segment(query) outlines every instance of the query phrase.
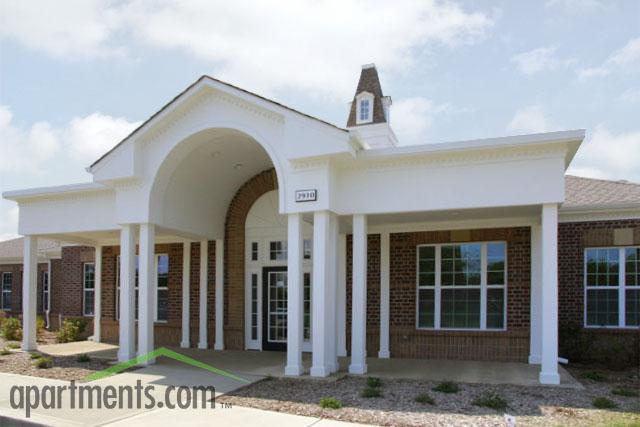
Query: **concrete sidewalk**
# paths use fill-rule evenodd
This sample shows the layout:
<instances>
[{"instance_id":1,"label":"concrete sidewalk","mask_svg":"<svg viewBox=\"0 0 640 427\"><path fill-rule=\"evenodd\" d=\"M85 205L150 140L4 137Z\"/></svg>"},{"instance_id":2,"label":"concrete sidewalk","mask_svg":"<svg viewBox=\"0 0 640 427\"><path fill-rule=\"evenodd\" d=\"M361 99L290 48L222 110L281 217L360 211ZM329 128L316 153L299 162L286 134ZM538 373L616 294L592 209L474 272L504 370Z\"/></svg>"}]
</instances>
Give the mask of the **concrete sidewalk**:
<instances>
[{"instance_id":1,"label":"concrete sidewalk","mask_svg":"<svg viewBox=\"0 0 640 427\"><path fill-rule=\"evenodd\" d=\"M179 424L192 426L209 426L213 424L223 426L254 426L277 425L281 427L304 427L308 426L329 427L354 427L363 425L324 419L273 412L236 406L227 408L217 404L215 409L169 409L165 408L145 409L72 409L68 400L63 399L64 403L60 409L48 409L40 408L32 410L30 418L26 418L24 409L12 409L10 401L10 390L13 385L45 387L43 386L68 386L70 382L12 374L0 373L0 426L22 425L26 422L49 426L76 426L80 427L99 426L123 426L134 425L159 427L163 426L174 427ZM132 372L120 374L109 378L84 384L107 386L108 385L134 385L139 378L143 384L153 384L155 388L153 394L158 401L163 400L166 387L166 381L158 381L158 373L154 374L151 370L158 368L153 366ZM193 382L194 378L190 377L186 382Z\"/></svg>"}]
</instances>

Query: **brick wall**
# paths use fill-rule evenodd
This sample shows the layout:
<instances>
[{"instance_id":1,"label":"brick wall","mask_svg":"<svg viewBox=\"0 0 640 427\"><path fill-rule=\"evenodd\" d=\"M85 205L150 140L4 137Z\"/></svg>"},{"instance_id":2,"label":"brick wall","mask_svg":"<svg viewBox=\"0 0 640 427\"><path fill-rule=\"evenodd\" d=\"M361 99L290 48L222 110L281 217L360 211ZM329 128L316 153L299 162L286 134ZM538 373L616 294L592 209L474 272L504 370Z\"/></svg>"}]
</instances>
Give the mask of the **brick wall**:
<instances>
[{"instance_id":1,"label":"brick wall","mask_svg":"<svg viewBox=\"0 0 640 427\"><path fill-rule=\"evenodd\" d=\"M245 224L248 213L252 206L259 197L278 188L275 171L271 169L263 172L255 176L248 181L239 189L231 202L227 212L225 228L225 277L224 310L225 348L239 350L244 349L244 291L245 269Z\"/></svg>"},{"instance_id":2,"label":"brick wall","mask_svg":"<svg viewBox=\"0 0 640 427\"><path fill-rule=\"evenodd\" d=\"M640 220L617 220L611 221L559 223L559 239L558 256L559 278L559 322L561 327L584 324L584 249L591 247L606 247L615 246L614 235L614 229L633 229L633 244L640 245ZM623 329L592 329L588 329L594 336L598 336L605 340L616 338L624 345L640 348L640 342L637 330Z\"/></svg>"},{"instance_id":3,"label":"brick wall","mask_svg":"<svg viewBox=\"0 0 640 427\"><path fill-rule=\"evenodd\" d=\"M390 235L390 350L393 357L467 359L518 361L527 361L529 345L530 252L530 231L527 227L495 229L404 233L394 233ZM419 244L481 241L497 241L507 241L508 282L507 287L507 330L486 332L474 331L433 331L416 329L416 249ZM367 351L369 355L377 354L379 342L379 261L380 240L378 235L368 235L368 274ZM351 324L351 238L347 238L347 307L347 323Z\"/></svg>"},{"instance_id":4,"label":"brick wall","mask_svg":"<svg viewBox=\"0 0 640 427\"><path fill-rule=\"evenodd\" d=\"M0 281L2 278L2 273L6 272L12 274L12 299L11 310L9 310L7 314L11 316L20 316L22 313L22 290L23 268L23 264L2 264L0 267ZM43 275L48 269L48 263L38 263L37 294L37 310L38 314L42 314L42 285Z\"/></svg>"}]
</instances>

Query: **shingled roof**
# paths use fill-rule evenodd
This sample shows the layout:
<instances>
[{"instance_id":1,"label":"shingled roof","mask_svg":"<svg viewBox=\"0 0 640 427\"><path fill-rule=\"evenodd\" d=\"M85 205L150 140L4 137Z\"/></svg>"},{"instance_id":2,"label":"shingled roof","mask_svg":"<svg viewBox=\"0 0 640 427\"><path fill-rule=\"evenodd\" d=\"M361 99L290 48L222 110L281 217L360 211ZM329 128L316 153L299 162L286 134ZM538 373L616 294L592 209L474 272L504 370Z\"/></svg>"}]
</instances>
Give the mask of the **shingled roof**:
<instances>
[{"instance_id":1,"label":"shingled roof","mask_svg":"<svg viewBox=\"0 0 640 427\"><path fill-rule=\"evenodd\" d=\"M373 109L373 121L365 124L387 123L382 103L383 94L377 70L373 63L362 67L360 78L357 87L350 110L347 127L352 127L357 125L356 118L356 96L363 92L369 92L374 96Z\"/></svg>"},{"instance_id":2,"label":"shingled roof","mask_svg":"<svg viewBox=\"0 0 640 427\"><path fill-rule=\"evenodd\" d=\"M23 255L24 245L24 238L22 237L17 238L0 242L0 261L5 260L14 260L21 259ZM39 238L38 241L38 252L54 252L59 250L61 246L60 242L52 240Z\"/></svg>"},{"instance_id":3,"label":"shingled roof","mask_svg":"<svg viewBox=\"0 0 640 427\"><path fill-rule=\"evenodd\" d=\"M565 178L565 201L562 208L575 208L591 206L603 206L601 207L628 205L636 204L640 206L640 184L626 181L617 181L587 178L568 175Z\"/></svg>"}]
</instances>

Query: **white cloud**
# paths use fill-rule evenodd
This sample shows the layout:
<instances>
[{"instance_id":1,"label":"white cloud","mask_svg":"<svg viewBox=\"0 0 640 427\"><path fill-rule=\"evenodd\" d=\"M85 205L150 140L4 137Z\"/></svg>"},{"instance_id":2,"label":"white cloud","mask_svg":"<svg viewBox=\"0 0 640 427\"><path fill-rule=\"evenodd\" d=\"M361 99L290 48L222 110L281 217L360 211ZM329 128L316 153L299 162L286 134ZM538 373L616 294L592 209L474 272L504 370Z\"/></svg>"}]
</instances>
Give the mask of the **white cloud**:
<instances>
[{"instance_id":1,"label":"white cloud","mask_svg":"<svg viewBox=\"0 0 640 427\"><path fill-rule=\"evenodd\" d=\"M577 175L608 179L625 179L636 182L640 182L640 137L640 131L634 131L618 133L614 133L601 123L581 146L568 172Z\"/></svg>"},{"instance_id":2,"label":"white cloud","mask_svg":"<svg viewBox=\"0 0 640 427\"><path fill-rule=\"evenodd\" d=\"M90 162L97 159L125 137L133 130L140 125L140 122L130 122L121 117L116 118L97 112L83 118L76 118L72 119L65 132L66 141L75 157L84 162Z\"/></svg>"},{"instance_id":3,"label":"white cloud","mask_svg":"<svg viewBox=\"0 0 640 427\"><path fill-rule=\"evenodd\" d=\"M4 191L9 183L23 188L26 181L30 187L35 181L40 185L47 185L48 174L54 169L62 167L64 176L74 175L111 148L141 123L130 122L124 118L117 118L97 112L87 116L74 118L65 126L57 128L46 122L40 122L28 127L15 123L9 107L0 105L0 192ZM11 202L0 200L0 241L15 237L17 232L18 210L16 205Z\"/></svg>"},{"instance_id":4,"label":"white cloud","mask_svg":"<svg viewBox=\"0 0 640 427\"><path fill-rule=\"evenodd\" d=\"M2 200L0 200L0 241L7 240L18 237L17 233L18 219L18 206L13 202Z\"/></svg>"},{"instance_id":5,"label":"white cloud","mask_svg":"<svg viewBox=\"0 0 640 427\"><path fill-rule=\"evenodd\" d=\"M557 50L557 47L552 46L550 47L541 47L525 52L520 53L511 57L511 62L515 64L519 71L526 75L530 75L547 70L552 70L570 65L573 61L569 60L562 60L556 57L555 54Z\"/></svg>"},{"instance_id":6,"label":"white cloud","mask_svg":"<svg viewBox=\"0 0 640 427\"><path fill-rule=\"evenodd\" d=\"M446 114L466 113L467 109L457 108L448 103L440 104L435 104L431 101L422 97L412 97L394 101L391 111L391 125L398 138L400 144L405 145L420 143L427 143L424 139L426 131L431 127L436 116Z\"/></svg>"},{"instance_id":7,"label":"white cloud","mask_svg":"<svg viewBox=\"0 0 640 427\"><path fill-rule=\"evenodd\" d=\"M640 66L640 36L629 40L625 46L613 52L600 66L588 68L585 68L578 70L578 77L582 82L594 77L603 77L608 75L617 70L632 66L635 67Z\"/></svg>"},{"instance_id":8,"label":"white cloud","mask_svg":"<svg viewBox=\"0 0 640 427\"><path fill-rule=\"evenodd\" d=\"M630 103L640 103L640 88L630 88L617 97L617 100Z\"/></svg>"},{"instance_id":9,"label":"white cloud","mask_svg":"<svg viewBox=\"0 0 640 427\"><path fill-rule=\"evenodd\" d=\"M262 92L290 88L344 98L351 93L353 72L362 64L374 61L388 72L404 72L414 64L415 50L436 45L452 46L477 43L492 26L495 16L480 12L469 12L453 1L422 0L374 1L353 0L299 1L273 0L253 3L203 0L184 1L168 0L161 2L146 0L132 0L125 2L79 0L75 2L45 1L3 2L2 34L30 47L53 55L70 58L104 56L135 51L134 43L165 50L170 49L190 54L211 64L217 76Z\"/></svg>"},{"instance_id":10,"label":"white cloud","mask_svg":"<svg viewBox=\"0 0 640 427\"><path fill-rule=\"evenodd\" d=\"M506 131L512 134L521 134L547 132L551 126L550 126L548 119L547 119L541 106L535 105L521 108L516 111L512 119L507 126Z\"/></svg>"},{"instance_id":11,"label":"white cloud","mask_svg":"<svg viewBox=\"0 0 640 427\"><path fill-rule=\"evenodd\" d=\"M111 2L100 0L30 1L20 1L2 0L2 12L0 16L0 37L13 39L31 48L43 51L53 56L69 59L78 59L78 57L87 57L123 55L125 51L124 47L113 46L111 39L122 22L119 11L111 7Z\"/></svg>"},{"instance_id":12,"label":"white cloud","mask_svg":"<svg viewBox=\"0 0 640 427\"><path fill-rule=\"evenodd\" d=\"M13 122L13 115L8 107L0 105L0 173L9 172L22 172L39 173L44 162L58 152L60 148L59 133L46 122L39 122L26 129L16 126Z\"/></svg>"}]
</instances>

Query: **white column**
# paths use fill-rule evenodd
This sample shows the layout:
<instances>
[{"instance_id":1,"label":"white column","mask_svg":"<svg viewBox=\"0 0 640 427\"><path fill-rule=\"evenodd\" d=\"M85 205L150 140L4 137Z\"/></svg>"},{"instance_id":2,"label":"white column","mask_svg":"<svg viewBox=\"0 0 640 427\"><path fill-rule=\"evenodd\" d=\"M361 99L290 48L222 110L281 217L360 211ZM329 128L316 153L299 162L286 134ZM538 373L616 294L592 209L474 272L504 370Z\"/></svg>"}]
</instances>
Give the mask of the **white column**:
<instances>
[{"instance_id":1,"label":"white column","mask_svg":"<svg viewBox=\"0 0 640 427\"><path fill-rule=\"evenodd\" d=\"M182 329L181 348L190 348L190 283L191 261L191 241L184 241L183 244L182 289Z\"/></svg>"},{"instance_id":2,"label":"white column","mask_svg":"<svg viewBox=\"0 0 640 427\"><path fill-rule=\"evenodd\" d=\"M215 261L216 265L215 278L216 281L215 286L215 339L214 350L224 350L224 269L224 243L223 239L217 239L215 245Z\"/></svg>"},{"instance_id":3,"label":"white column","mask_svg":"<svg viewBox=\"0 0 640 427\"><path fill-rule=\"evenodd\" d=\"M199 282L200 280L199 289L199 338L198 349L205 349L208 347L207 328L207 299L208 277L208 241L203 239L200 243L200 273Z\"/></svg>"},{"instance_id":4,"label":"white column","mask_svg":"<svg viewBox=\"0 0 640 427\"><path fill-rule=\"evenodd\" d=\"M337 330L336 334L337 338L337 355L341 357L347 356L346 345L346 234L339 234L338 249L337 253L338 257L337 299L336 308L337 312L336 319Z\"/></svg>"},{"instance_id":5,"label":"white column","mask_svg":"<svg viewBox=\"0 0 640 427\"><path fill-rule=\"evenodd\" d=\"M352 265L353 271L352 288L352 325L351 348L351 363L349 367L349 372L353 374L363 374L367 372L366 357L366 340L367 272L367 219L365 215L359 214L353 215L353 248Z\"/></svg>"},{"instance_id":6,"label":"white column","mask_svg":"<svg viewBox=\"0 0 640 427\"><path fill-rule=\"evenodd\" d=\"M93 342L101 342L101 303L102 261L102 246L96 246L95 249L94 278L94 321ZM49 272L49 282L51 281L51 275ZM51 285L49 284L49 289L51 294Z\"/></svg>"},{"instance_id":7,"label":"white column","mask_svg":"<svg viewBox=\"0 0 640 427\"><path fill-rule=\"evenodd\" d=\"M327 351L328 363L331 374L337 372L339 367L337 356L337 310L336 305L338 292L337 288L338 274L338 261L339 229L338 218L334 213L329 213L329 230L328 249L327 253L329 274L326 281L327 291L327 315L326 320L328 340Z\"/></svg>"},{"instance_id":8,"label":"white column","mask_svg":"<svg viewBox=\"0 0 640 427\"><path fill-rule=\"evenodd\" d=\"M293 376L297 376L301 375L303 370L302 363L303 319L303 268L302 270L303 253L302 215L299 213L293 213L288 215L288 243L287 278L288 282L287 311L287 363L285 369L285 375Z\"/></svg>"},{"instance_id":9,"label":"white column","mask_svg":"<svg viewBox=\"0 0 640 427\"><path fill-rule=\"evenodd\" d=\"M558 208L557 204L543 204L542 209L542 231L541 236L542 256L541 260L542 272L542 315L541 329L542 333L541 352L541 369L539 377L540 382L544 384L559 384L560 380L558 372L558 285L557 250Z\"/></svg>"},{"instance_id":10,"label":"white column","mask_svg":"<svg viewBox=\"0 0 640 427\"><path fill-rule=\"evenodd\" d=\"M541 271L541 228L540 224L533 224L531 227L531 264L530 268L531 272L530 297L530 345L529 364L541 364L541 354L542 336L541 331L542 313L541 298L542 294Z\"/></svg>"},{"instance_id":11,"label":"white column","mask_svg":"<svg viewBox=\"0 0 640 427\"><path fill-rule=\"evenodd\" d=\"M390 358L389 343L390 299L390 280L389 276L390 264L390 254L389 250L390 236L388 232L382 232L380 238L380 346L378 356L380 358Z\"/></svg>"},{"instance_id":12,"label":"white column","mask_svg":"<svg viewBox=\"0 0 640 427\"><path fill-rule=\"evenodd\" d=\"M136 226L132 224L123 224L120 234L120 275L119 324L119 342L118 361L126 361L135 357L135 332L134 328L135 308L135 271L136 267L135 258L136 241L135 237Z\"/></svg>"},{"instance_id":13,"label":"white column","mask_svg":"<svg viewBox=\"0 0 640 427\"><path fill-rule=\"evenodd\" d=\"M22 296L23 318L23 332L22 349L26 351L37 350L36 336L37 284L38 271L37 266L37 254L38 238L34 236L24 236L23 261L23 279Z\"/></svg>"},{"instance_id":14,"label":"white column","mask_svg":"<svg viewBox=\"0 0 640 427\"><path fill-rule=\"evenodd\" d=\"M139 234L139 292L138 301L139 305L138 314L138 356L144 355L154 350L154 306L156 287L155 235L155 226L152 224L141 224ZM153 363L153 359L142 363L145 365Z\"/></svg>"},{"instance_id":15,"label":"white column","mask_svg":"<svg viewBox=\"0 0 640 427\"><path fill-rule=\"evenodd\" d=\"M329 258L330 220L330 213L326 211L315 211L314 217L313 260L312 303L312 359L311 376L325 377L329 375L331 370L328 354L329 336L334 334L334 329L328 327L328 304L333 303L328 300L329 295L328 290L330 286L328 284L331 280L330 273Z\"/></svg>"},{"instance_id":16,"label":"white column","mask_svg":"<svg viewBox=\"0 0 640 427\"><path fill-rule=\"evenodd\" d=\"M47 275L48 279L47 284L48 288L47 297L47 309L45 313L46 326L47 330L51 328L50 315L51 308L52 280L52 269L51 260L48 260L47 265Z\"/></svg>"}]
</instances>

